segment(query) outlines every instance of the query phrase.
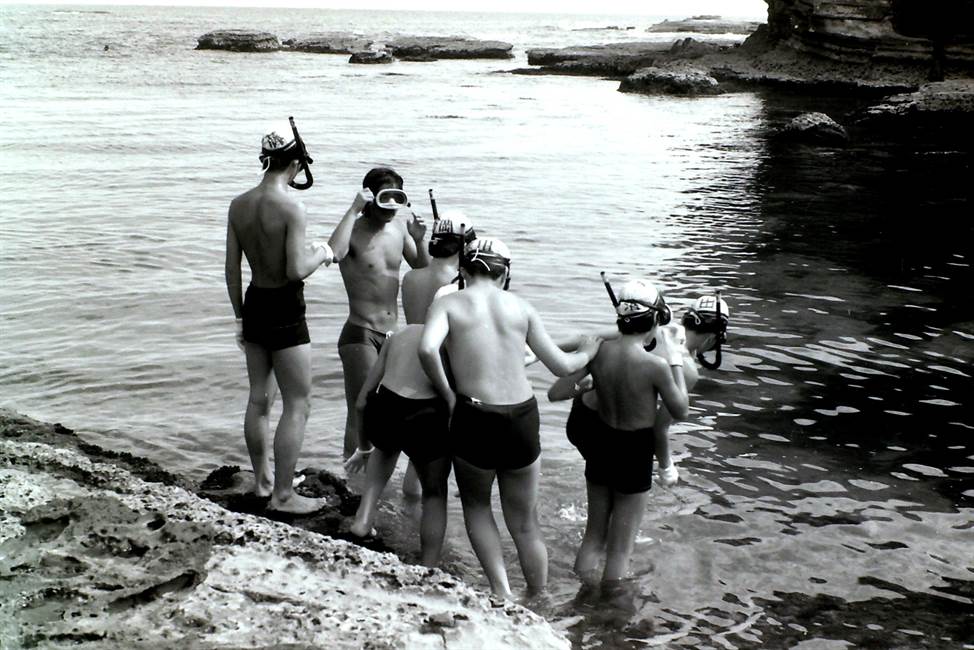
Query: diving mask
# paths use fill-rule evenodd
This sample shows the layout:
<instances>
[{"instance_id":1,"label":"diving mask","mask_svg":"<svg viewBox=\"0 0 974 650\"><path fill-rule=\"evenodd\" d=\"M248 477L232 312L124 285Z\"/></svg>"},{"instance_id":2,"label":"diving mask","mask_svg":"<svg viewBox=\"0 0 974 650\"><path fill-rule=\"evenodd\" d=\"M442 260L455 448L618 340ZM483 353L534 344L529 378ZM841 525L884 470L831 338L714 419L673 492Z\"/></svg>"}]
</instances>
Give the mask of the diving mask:
<instances>
[{"instance_id":1,"label":"diving mask","mask_svg":"<svg viewBox=\"0 0 974 650\"><path fill-rule=\"evenodd\" d=\"M374 203L378 208L389 210L397 210L409 205L408 197L405 192L399 189L391 188L381 189L375 196Z\"/></svg>"}]
</instances>

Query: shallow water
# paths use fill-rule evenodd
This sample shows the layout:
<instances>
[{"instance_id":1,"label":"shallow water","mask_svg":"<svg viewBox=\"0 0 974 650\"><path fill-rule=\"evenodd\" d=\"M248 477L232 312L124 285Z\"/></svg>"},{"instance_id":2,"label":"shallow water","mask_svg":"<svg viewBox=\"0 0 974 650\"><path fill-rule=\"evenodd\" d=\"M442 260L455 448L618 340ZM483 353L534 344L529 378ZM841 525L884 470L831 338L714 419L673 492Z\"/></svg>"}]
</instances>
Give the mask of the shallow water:
<instances>
[{"instance_id":1,"label":"shallow water","mask_svg":"<svg viewBox=\"0 0 974 650\"><path fill-rule=\"evenodd\" d=\"M835 98L746 93L691 100L619 94L613 81L569 77L526 77L498 73L524 64L524 47L645 38L644 32L572 32L576 27L655 23L646 17L470 16L341 12L136 8L93 11L0 7L0 199L0 387L3 406L78 428L96 443L142 454L198 479L220 464L248 464L240 430L247 386L221 274L227 201L258 179L257 140L268 122L293 113L315 159L316 186L303 196L316 234L328 236L369 166L384 163L398 167L415 197L435 187L440 207L462 207L484 233L502 237L514 251L514 289L537 306L553 334L564 334L612 322L599 274L656 277L678 312L701 292L721 288L734 319L723 367L699 383L690 420L675 427L674 446L683 481L673 490L654 489L633 561L635 580L612 599L581 590L570 569L586 515L582 461L563 435L568 405L542 403L543 480L541 517L551 560L551 599L538 607L581 648L696 647L790 647L812 639L821 647L951 647L972 639L974 459L969 411L974 310L971 300L970 151L908 137L892 143L855 129L855 145L839 150L780 144L769 134L799 110L824 110L847 124L858 105ZM286 53L256 55L192 51L196 35L223 27L264 28L284 37L324 29L466 34L516 43L515 62L463 61L356 68L339 56ZM347 310L335 269L321 269L306 287L315 363L313 404L303 463L338 469L344 411L340 366L334 345ZM453 500L447 568L483 585ZM379 528L408 547L415 540L414 511L390 490ZM553 379L536 366L530 372L540 395ZM509 569L515 585L523 584L508 542Z\"/></svg>"}]
</instances>

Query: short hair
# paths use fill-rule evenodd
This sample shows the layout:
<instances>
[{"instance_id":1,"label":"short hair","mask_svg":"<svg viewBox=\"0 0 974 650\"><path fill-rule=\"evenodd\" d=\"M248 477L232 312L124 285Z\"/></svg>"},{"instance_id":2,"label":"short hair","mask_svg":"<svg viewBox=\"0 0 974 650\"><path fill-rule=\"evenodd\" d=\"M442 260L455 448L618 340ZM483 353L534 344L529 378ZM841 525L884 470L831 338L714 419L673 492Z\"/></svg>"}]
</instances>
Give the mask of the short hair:
<instances>
[{"instance_id":1,"label":"short hair","mask_svg":"<svg viewBox=\"0 0 974 650\"><path fill-rule=\"evenodd\" d=\"M287 168L293 160L297 160L300 158L287 154L289 155L277 156L271 155L266 157L264 160L265 172L278 172Z\"/></svg>"},{"instance_id":2,"label":"short hair","mask_svg":"<svg viewBox=\"0 0 974 650\"><path fill-rule=\"evenodd\" d=\"M647 333L653 329L657 324L657 314L655 310L651 310L643 313L617 317L617 327L621 334L638 334Z\"/></svg>"},{"instance_id":3,"label":"short hair","mask_svg":"<svg viewBox=\"0 0 974 650\"><path fill-rule=\"evenodd\" d=\"M375 194L381 186L390 182L394 183L398 189L402 189L403 183L402 177L392 169L387 167L377 167L370 170L363 179L362 184L362 188L367 188Z\"/></svg>"}]
</instances>

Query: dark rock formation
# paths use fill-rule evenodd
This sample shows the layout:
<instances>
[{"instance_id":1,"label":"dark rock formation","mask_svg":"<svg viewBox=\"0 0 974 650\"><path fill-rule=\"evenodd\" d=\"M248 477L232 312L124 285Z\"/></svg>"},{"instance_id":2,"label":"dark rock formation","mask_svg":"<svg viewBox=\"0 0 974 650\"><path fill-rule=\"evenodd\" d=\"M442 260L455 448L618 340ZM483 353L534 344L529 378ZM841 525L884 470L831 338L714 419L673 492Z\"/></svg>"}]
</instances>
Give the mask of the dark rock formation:
<instances>
[{"instance_id":1,"label":"dark rock formation","mask_svg":"<svg viewBox=\"0 0 974 650\"><path fill-rule=\"evenodd\" d=\"M377 51L365 51L353 53L349 59L349 63L356 64L385 64L392 63L395 59L390 53L384 50Z\"/></svg>"},{"instance_id":2,"label":"dark rock formation","mask_svg":"<svg viewBox=\"0 0 974 650\"><path fill-rule=\"evenodd\" d=\"M569 643L538 616L512 603L498 603L442 571L403 564L392 554L378 553L314 532L253 515L233 513L178 486L181 481L150 483L132 473L151 466L90 447L90 455L70 431L0 410L0 643L4 648L68 646L93 649L290 647L375 648L499 647L569 649ZM352 503L327 474L314 473L300 489L332 494L339 511ZM237 472L225 470L207 482L210 490L231 490Z\"/></svg>"},{"instance_id":3,"label":"dark rock formation","mask_svg":"<svg viewBox=\"0 0 974 650\"><path fill-rule=\"evenodd\" d=\"M283 41L284 48L290 50L313 53L351 54L370 50L373 43L371 39L355 34L343 32L328 32L297 39L293 38Z\"/></svg>"},{"instance_id":4,"label":"dark rock formation","mask_svg":"<svg viewBox=\"0 0 974 650\"><path fill-rule=\"evenodd\" d=\"M222 30L207 33L199 37L196 49L201 50L211 49L216 50L225 50L239 52L274 52L280 50L282 46L277 36L271 33L236 30Z\"/></svg>"},{"instance_id":5,"label":"dark rock formation","mask_svg":"<svg viewBox=\"0 0 974 650\"><path fill-rule=\"evenodd\" d=\"M752 33L761 23L750 21L725 20L721 16L709 15L699 15L681 20L665 20L650 27L646 31L651 33L688 32L703 34L721 34L725 33L746 34Z\"/></svg>"},{"instance_id":6,"label":"dark rock formation","mask_svg":"<svg viewBox=\"0 0 974 650\"><path fill-rule=\"evenodd\" d=\"M658 94L667 94L688 96L715 95L722 92L717 81L705 71L686 62L678 62L640 69L622 81L618 90L625 92L632 92Z\"/></svg>"},{"instance_id":7,"label":"dark rock formation","mask_svg":"<svg viewBox=\"0 0 974 650\"><path fill-rule=\"evenodd\" d=\"M843 144L849 141L849 137L846 129L836 122L826 114L818 112L800 114L786 124L777 135L781 138L793 141L814 144Z\"/></svg>"},{"instance_id":8,"label":"dark rock formation","mask_svg":"<svg viewBox=\"0 0 974 650\"><path fill-rule=\"evenodd\" d=\"M622 77L632 73L640 68L652 65L660 55L667 51L670 46L664 43L652 42L632 42L628 43L614 43L579 47L531 49L527 51L529 65L544 66L544 71L559 74L588 74L596 76Z\"/></svg>"},{"instance_id":9,"label":"dark rock formation","mask_svg":"<svg viewBox=\"0 0 974 650\"><path fill-rule=\"evenodd\" d=\"M394 57L405 60L444 59L507 59L512 58L512 44L499 41L492 41L471 39L456 37L400 37L385 43L385 47Z\"/></svg>"}]
</instances>

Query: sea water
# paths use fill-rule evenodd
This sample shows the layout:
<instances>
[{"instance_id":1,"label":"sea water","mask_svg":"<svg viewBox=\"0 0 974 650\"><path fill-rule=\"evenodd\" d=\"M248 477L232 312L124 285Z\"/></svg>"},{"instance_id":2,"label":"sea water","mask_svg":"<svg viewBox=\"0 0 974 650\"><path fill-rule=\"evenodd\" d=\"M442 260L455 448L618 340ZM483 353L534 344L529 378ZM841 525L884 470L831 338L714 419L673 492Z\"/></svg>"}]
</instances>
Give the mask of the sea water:
<instances>
[{"instance_id":1,"label":"sea water","mask_svg":"<svg viewBox=\"0 0 974 650\"><path fill-rule=\"evenodd\" d=\"M197 480L221 464L249 465L241 431L247 382L223 278L226 209L231 198L259 181L258 142L267 126L293 114L314 158L315 188L302 194L312 236L327 238L372 165L392 165L402 173L414 206L429 213L425 190L434 188L440 207L466 210L481 233L502 238L513 251L512 290L535 305L555 337L612 324L612 311L598 275L653 278L678 314L700 294L721 289L733 312L723 366L697 384L690 418L672 429L681 482L674 489L653 488L633 559L634 580L611 602L582 588L570 570L585 521L583 462L564 437L567 403L549 404L542 395L554 378L538 365L529 372L541 400L543 463L540 516L551 559L551 599L541 610L580 647L787 647L811 639L844 645L955 646L970 640L974 573L974 418L970 417L972 340L970 182L972 153L905 137L879 139L862 130L845 149L779 143L773 130L801 110L824 110L840 121L853 120L859 101L754 91L693 99L622 94L610 79L508 74L526 63L526 48L673 38L642 31L656 20L645 16L572 16L252 9L1 7L0 29L0 405L73 427L97 444L143 455ZM353 66L342 55L195 51L197 35L221 28L263 29L284 38L337 29L379 36L457 34L514 43L515 59ZM306 285L314 365L312 411L300 464L340 470L345 405L336 341L348 310L338 271L322 267ZM378 526L407 549L416 542L415 508L389 487ZM485 586L452 498L445 568ZM513 584L524 586L505 530L505 547Z\"/></svg>"}]
</instances>

